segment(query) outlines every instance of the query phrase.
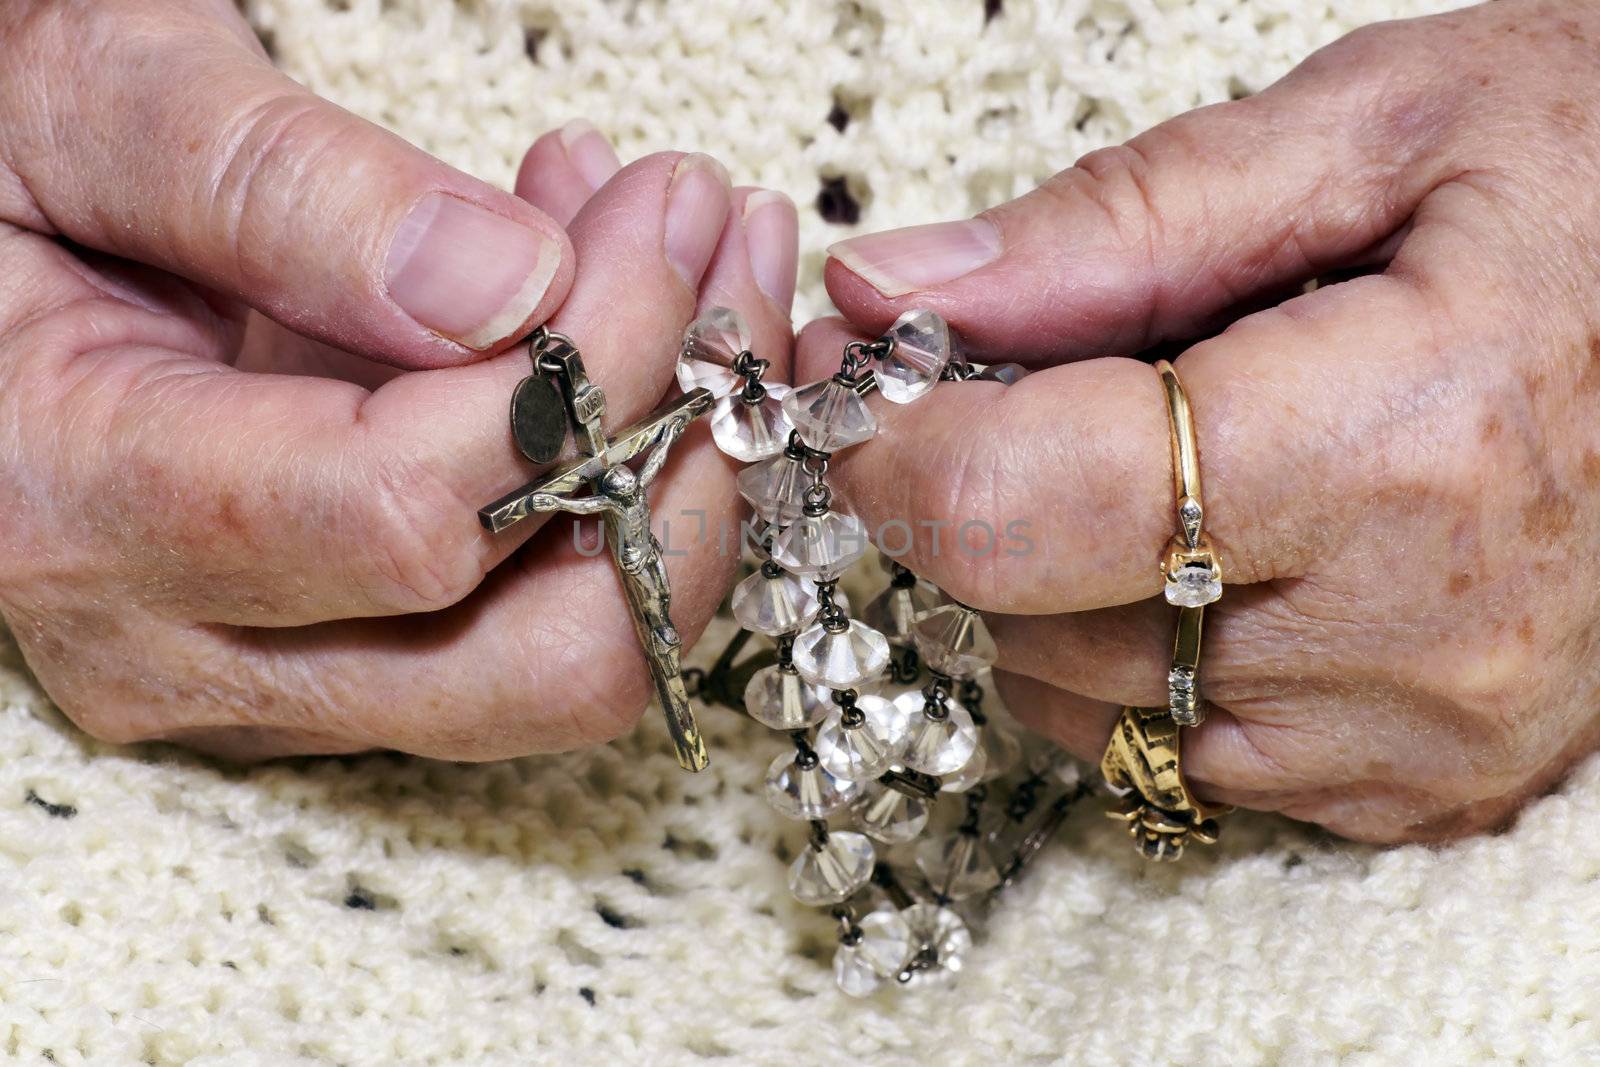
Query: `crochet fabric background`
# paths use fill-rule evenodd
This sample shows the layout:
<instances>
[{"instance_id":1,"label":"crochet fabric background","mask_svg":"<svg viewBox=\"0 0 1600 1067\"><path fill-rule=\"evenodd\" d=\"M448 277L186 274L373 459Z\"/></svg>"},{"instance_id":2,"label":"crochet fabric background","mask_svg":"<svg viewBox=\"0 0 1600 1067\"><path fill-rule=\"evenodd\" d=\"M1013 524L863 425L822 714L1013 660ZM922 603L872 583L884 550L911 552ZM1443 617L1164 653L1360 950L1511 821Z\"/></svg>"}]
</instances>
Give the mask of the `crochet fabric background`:
<instances>
[{"instance_id":1,"label":"crochet fabric background","mask_svg":"<svg viewBox=\"0 0 1600 1067\"><path fill-rule=\"evenodd\" d=\"M1217 849L1196 851L1178 868L1142 864L1117 828L1085 805L995 914L957 985L854 1002L833 990L830 921L788 900L782 860L804 832L767 812L760 778L782 741L727 711L705 713L714 767L696 778L677 771L656 718L617 745L565 756L465 767L384 755L226 770L160 746L115 749L88 742L46 705L13 649L0 642L0 1045L7 1062L104 1065L745 1064L1266 1064L1600 1063L1600 760L1592 760L1505 833L1434 850L1356 848L1279 819L1237 815ZM821 311L820 249L849 230L960 216L1018 192L1083 152L1192 106L1261 88L1313 48L1361 22L1447 5L1426 0L1093 0L461 0L255 0L245 5L286 70L464 168L505 183L536 133L582 114L614 137L624 157L662 147L702 148L728 161L736 179L784 189L802 206L804 276L799 315Z\"/></svg>"}]
</instances>

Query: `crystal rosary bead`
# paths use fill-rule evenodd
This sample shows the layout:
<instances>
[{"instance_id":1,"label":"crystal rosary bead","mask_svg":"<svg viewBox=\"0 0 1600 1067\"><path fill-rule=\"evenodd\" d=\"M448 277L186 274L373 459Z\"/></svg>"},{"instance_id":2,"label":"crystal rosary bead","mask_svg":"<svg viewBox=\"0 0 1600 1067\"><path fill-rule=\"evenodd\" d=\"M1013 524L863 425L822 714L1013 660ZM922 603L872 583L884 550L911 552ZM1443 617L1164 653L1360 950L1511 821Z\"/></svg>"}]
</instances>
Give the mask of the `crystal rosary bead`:
<instances>
[{"instance_id":1,"label":"crystal rosary bead","mask_svg":"<svg viewBox=\"0 0 1600 1067\"><path fill-rule=\"evenodd\" d=\"M889 646L883 635L855 620L845 620L835 629L826 622L820 620L799 633L794 642L793 662L801 677L814 684L837 690L855 689L881 675L889 661Z\"/></svg>"},{"instance_id":2,"label":"crystal rosary bead","mask_svg":"<svg viewBox=\"0 0 1600 1067\"><path fill-rule=\"evenodd\" d=\"M942 792L957 793L964 793L992 777L988 772L988 756L984 745L980 743L963 766L953 773L940 776L940 788ZM980 732L985 736L990 732L986 729Z\"/></svg>"},{"instance_id":3,"label":"crystal rosary bead","mask_svg":"<svg viewBox=\"0 0 1600 1067\"><path fill-rule=\"evenodd\" d=\"M913 638L918 652L931 670L954 677L971 676L992 665L998 657L997 649L980 615L970 608L952 602L919 614L913 622Z\"/></svg>"},{"instance_id":4,"label":"crystal rosary bead","mask_svg":"<svg viewBox=\"0 0 1600 1067\"><path fill-rule=\"evenodd\" d=\"M903 644L911 640L911 627L916 616L940 606L941 596L937 588L930 583L914 580L907 586L893 584L869 602L862 612L863 621L882 632L893 642Z\"/></svg>"},{"instance_id":5,"label":"crystal rosary bead","mask_svg":"<svg viewBox=\"0 0 1600 1067\"><path fill-rule=\"evenodd\" d=\"M927 825L930 813L928 805L924 800L885 786L872 784L864 787L854 807L856 825L868 836L883 843L894 844L907 842L916 838Z\"/></svg>"},{"instance_id":6,"label":"crystal rosary bead","mask_svg":"<svg viewBox=\"0 0 1600 1067\"><path fill-rule=\"evenodd\" d=\"M901 913L911 932L914 951L903 972L904 980L912 984L946 978L960 970L972 944L972 936L964 920L953 910L935 903L919 903L905 909Z\"/></svg>"},{"instance_id":7,"label":"crystal rosary bead","mask_svg":"<svg viewBox=\"0 0 1600 1067\"><path fill-rule=\"evenodd\" d=\"M770 765L766 779L767 798L770 805L783 816L797 820L814 820L827 818L849 806L860 797L862 788L858 783L836 778L822 767L814 752L808 749L797 753L780 755Z\"/></svg>"},{"instance_id":8,"label":"crystal rosary bead","mask_svg":"<svg viewBox=\"0 0 1600 1067\"><path fill-rule=\"evenodd\" d=\"M799 436L808 448L830 454L849 446L868 440L877 432L877 420L855 388L835 377L795 389L784 401L784 410Z\"/></svg>"},{"instance_id":9,"label":"crystal rosary bead","mask_svg":"<svg viewBox=\"0 0 1600 1067\"><path fill-rule=\"evenodd\" d=\"M963 900L989 891L999 885L1000 875L998 867L979 834L962 830L945 839L931 838L923 841L916 850L916 864L937 896L948 900Z\"/></svg>"},{"instance_id":10,"label":"crystal rosary bead","mask_svg":"<svg viewBox=\"0 0 1600 1067\"><path fill-rule=\"evenodd\" d=\"M762 394L759 399L750 400L737 391L716 401L712 408L710 420L713 439L723 453L742 462L751 463L778 455L786 446L793 428L781 404L790 391L789 387L779 384L765 384L759 387Z\"/></svg>"},{"instance_id":11,"label":"crystal rosary bead","mask_svg":"<svg viewBox=\"0 0 1600 1067\"><path fill-rule=\"evenodd\" d=\"M744 693L745 708L752 718L771 729L783 731L803 730L820 723L833 706L827 695L828 691L805 681L791 667L787 669L781 664L772 664L757 671L751 676Z\"/></svg>"},{"instance_id":12,"label":"crystal rosary bead","mask_svg":"<svg viewBox=\"0 0 1600 1067\"><path fill-rule=\"evenodd\" d=\"M885 980L894 979L904 970L916 947L910 926L899 912L891 909L881 909L872 912L851 926L836 953L834 963L836 981L842 991L852 996L865 997L876 991Z\"/></svg>"},{"instance_id":13,"label":"crystal rosary bead","mask_svg":"<svg viewBox=\"0 0 1600 1067\"><path fill-rule=\"evenodd\" d=\"M778 527L786 526L800 517L805 506L805 493L812 480L810 475L804 468L801 458L786 451L771 459L741 471L736 480L737 489L761 520Z\"/></svg>"},{"instance_id":14,"label":"crystal rosary bead","mask_svg":"<svg viewBox=\"0 0 1600 1067\"><path fill-rule=\"evenodd\" d=\"M953 349L949 327L941 317L929 310L915 309L902 314L885 335L892 343L888 352L874 369L878 389L885 399L897 404L907 404L919 398L933 388L951 361Z\"/></svg>"},{"instance_id":15,"label":"crystal rosary bead","mask_svg":"<svg viewBox=\"0 0 1600 1067\"><path fill-rule=\"evenodd\" d=\"M751 341L749 329L740 313L725 307L715 307L694 321L686 331L676 373L680 387L687 393L696 388L705 388L720 400L739 389L741 376L733 369L740 354L749 350Z\"/></svg>"},{"instance_id":16,"label":"crystal rosary bead","mask_svg":"<svg viewBox=\"0 0 1600 1067\"><path fill-rule=\"evenodd\" d=\"M875 861L875 852L869 839L860 833L848 831L827 831L825 840L812 840L790 866L789 885L792 893L799 902L813 906L822 906L846 900L870 881Z\"/></svg>"},{"instance_id":17,"label":"crystal rosary bead","mask_svg":"<svg viewBox=\"0 0 1600 1067\"><path fill-rule=\"evenodd\" d=\"M869 542L866 529L860 519L848 513L830 509L817 514L804 513L773 541L772 559L786 570L821 580L830 580L838 577L865 555Z\"/></svg>"},{"instance_id":18,"label":"crystal rosary bead","mask_svg":"<svg viewBox=\"0 0 1600 1067\"><path fill-rule=\"evenodd\" d=\"M943 694L931 699L922 692L912 691L895 698L894 705L900 709L908 724L906 747L902 753L902 763L912 769L936 776L956 773L966 765L977 747L978 732L969 711Z\"/></svg>"},{"instance_id":19,"label":"crystal rosary bead","mask_svg":"<svg viewBox=\"0 0 1600 1067\"><path fill-rule=\"evenodd\" d=\"M818 727L814 747L821 763L833 776L852 781L866 781L878 778L898 761L908 736L908 723L902 711L892 702L881 697L861 696L827 715Z\"/></svg>"},{"instance_id":20,"label":"crystal rosary bead","mask_svg":"<svg viewBox=\"0 0 1600 1067\"><path fill-rule=\"evenodd\" d=\"M730 601L732 613L741 626L754 632L773 637L800 629L816 617L818 603L814 584L775 565L765 565L736 585Z\"/></svg>"}]
</instances>

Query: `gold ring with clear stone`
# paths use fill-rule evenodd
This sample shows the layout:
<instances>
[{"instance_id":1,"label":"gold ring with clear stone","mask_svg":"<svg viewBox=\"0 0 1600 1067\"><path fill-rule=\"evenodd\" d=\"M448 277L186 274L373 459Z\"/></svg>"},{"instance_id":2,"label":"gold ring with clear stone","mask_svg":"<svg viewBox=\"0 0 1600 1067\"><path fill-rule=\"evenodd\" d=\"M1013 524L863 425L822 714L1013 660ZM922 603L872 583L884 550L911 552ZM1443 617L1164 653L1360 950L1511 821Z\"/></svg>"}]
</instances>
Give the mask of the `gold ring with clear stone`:
<instances>
[{"instance_id":1,"label":"gold ring with clear stone","mask_svg":"<svg viewBox=\"0 0 1600 1067\"><path fill-rule=\"evenodd\" d=\"M1197 442L1192 414L1185 391L1172 365L1163 359L1154 365L1164 389L1169 414L1173 476L1178 530L1169 543L1160 565L1166 601L1180 609L1169 680L1169 712L1178 725L1194 727L1204 720L1204 706L1200 698L1197 681L1205 607L1222 597L1221 568L1203 529L1204 513Z\"/></svg>"}]
</instances>

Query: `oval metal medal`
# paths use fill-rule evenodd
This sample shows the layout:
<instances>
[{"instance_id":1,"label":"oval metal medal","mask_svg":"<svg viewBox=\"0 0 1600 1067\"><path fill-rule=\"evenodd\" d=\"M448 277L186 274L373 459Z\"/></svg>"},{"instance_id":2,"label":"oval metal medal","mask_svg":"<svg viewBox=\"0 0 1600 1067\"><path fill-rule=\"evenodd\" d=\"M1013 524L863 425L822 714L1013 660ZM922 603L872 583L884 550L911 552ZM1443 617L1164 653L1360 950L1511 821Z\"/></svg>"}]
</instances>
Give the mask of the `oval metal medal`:
<instances>
[{"instance_id":1,"label":"oval metal medal","mask_svg":"<svg viewBox=\"0 0 1600 1067\"><path fill-rule=\"evenodd\" d=\"M523 379L514 391L510 410L512 434L519 450L531 461L541 464L552 462L560 453L566 437L568 420L564 401L557 385L549 378L536 374Z\"/></svg>"}]
</instances>

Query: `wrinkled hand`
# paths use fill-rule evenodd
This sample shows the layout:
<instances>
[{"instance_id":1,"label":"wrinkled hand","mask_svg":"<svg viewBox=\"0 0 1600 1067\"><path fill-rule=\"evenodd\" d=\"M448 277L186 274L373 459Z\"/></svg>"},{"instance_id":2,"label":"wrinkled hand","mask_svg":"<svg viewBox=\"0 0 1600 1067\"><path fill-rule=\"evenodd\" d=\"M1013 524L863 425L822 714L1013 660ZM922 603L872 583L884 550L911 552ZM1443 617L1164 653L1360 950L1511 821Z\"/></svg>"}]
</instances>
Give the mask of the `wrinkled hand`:
<instances>
[{"instance_id":1,"label":"wrinkled hand","mask_svg":"<svg viewBox=\"0 0 1600 1067\"><path fill-rule=\"evenodd\" d=\"M451 758L483 758L554 749L613 736L633 723L651 688L610 562L575 550L570 520L529 519L498 538L479 529L475 509L537 473L517 458L504 418L512 387L530 368L525 346L488 359L541 320L581 340L589 373L607 389L611 427L642 416L670 392L678 342L701 292L744 311L769 351L787 352L787 314L755 281L794 272L794 256L754 267L745 225L721 169L704 156L654 155L621 170L606 141L581 122L536 142L517 186L525 198L560 189L563 206L554 214L462 174L308 93L272 69L226 0L12 3L0 25L0 610L47 693L89 732L117 742L165 737L238 757L390 747ZM660 514L700 507L715 521L736 507L731 472L708 441L690 435L656 494ZM678 624L693 635L712 612L735 562L698 543L673 560ZM794 230L793 207L764 222Z\"/></svg>"},{"instance_id":2,"label":"wrinkled hand","mask_svg":"<svg viewBox=\"0 0 1600 1067\"><path fill-rule=\"evenodd\" d=\"M1084 757L1097 760L1120 704L1163 705L1176 611L1158 599L1158 561L1175 525L1165 405L1152 368L1119 355L1194 336L1334 271L1370 271L1246 316L1177 359L1197 417L1208 526L1230 588L1207 615L1201 682L1212 716L1184 742L1187 771L1203 796L1318 822L1344 836L1383 841L1440 838L1496 825L1597 744L1600 585L1590 579L1600 520L1600 106L1600 7L1579 4L1504 2L1445 16L1367 28L1325 49L1260 96L1192 112L1082 161L1030 194L969 221L872 236L838 246L827 276L833 300L868 336L916 305L943 312L985 360L1021 359L1043 369L1010 388L988 383L946 385L906 408L879 403L880 436L840 457L833 473L874 528L892 519L946 522L941 551L923 526L905 563L989 614L1001 653L1002 691L1016 713ZM800 380L830 372L849 333L832 321L810 327L801 339ZM952 534L965 522L1028 522L1023 539L990 541L978 526L957 549Z\"/></svg>"}]
</instances>

